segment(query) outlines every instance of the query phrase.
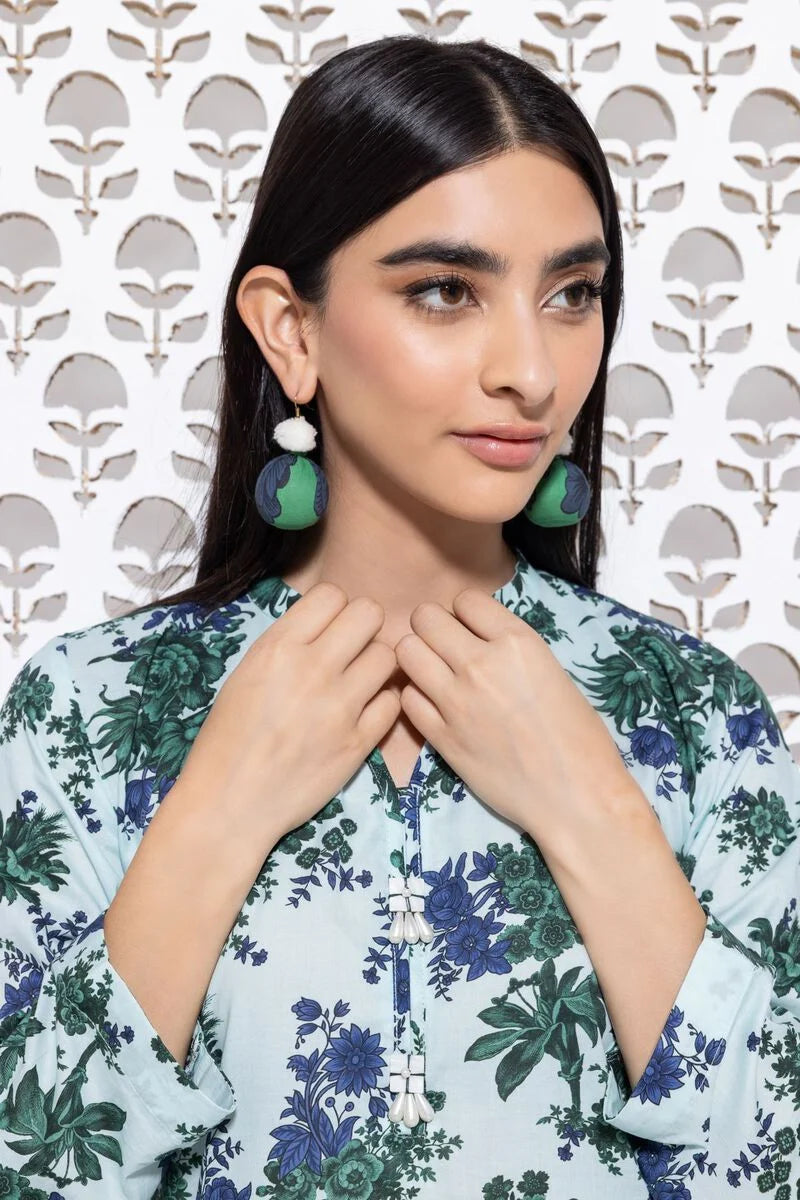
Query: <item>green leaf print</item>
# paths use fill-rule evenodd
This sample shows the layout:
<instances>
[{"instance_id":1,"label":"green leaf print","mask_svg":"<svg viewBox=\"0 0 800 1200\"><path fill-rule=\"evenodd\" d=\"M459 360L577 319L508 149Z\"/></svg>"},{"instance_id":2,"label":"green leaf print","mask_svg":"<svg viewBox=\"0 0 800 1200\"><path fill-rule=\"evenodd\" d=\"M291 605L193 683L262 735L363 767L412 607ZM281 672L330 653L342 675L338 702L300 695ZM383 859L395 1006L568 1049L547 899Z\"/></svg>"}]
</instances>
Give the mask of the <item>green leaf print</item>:
<instances>
[{"instance_id":1,"label":"green leaf print","mask_svg":"<svg viewBox=\"0 0 800 1200\"><path fill-rule=\"evenodd\" d=\"M11 1014L0 1023L0 1047L0 1094L6 1090L20 1061L24 1055L26 1040L43 1031L45 1027L27 1008L19 1012ZM5 946L11 945L6 941Z\"/></svg>"},{"instance_id":2,"label":"green leaf print","mask_svg":"<svg viewBox=\"0 0 800 1200\"><path fill-rule=\"evenodd\" d=\"M60 813L47 814L41 805L28 819L23 819L18 810L9 814L4 828L3 817L0 813L0 900L13 904L20 898L38 906L43 888L56 892L66 881L68 868L59 856L60 847L71 839L64 829L64 819Z\"/></svg>"},{"instance_id":3,"label":"green leaf print","mask_svg":"<svg viewBox=\"0 0 800 1200\"><path fill-rule=\"evenodd\" d=\"M495 1076L500 1097L505 1101L508 1097L527 1077L544 1055L547 1044L553 1034L558 1032L554 1026L537 1034L526 1034L526 1040L520 1043L500 1061Z\"/></svg>"},{"instance_id":4,"label":"green leaf print","mask_svg":"<svg viewBox=\"0 0 800 1200\"><path fill-rule=\"evenodd\" d=\"M103 708L89 718L87 724L101 716L107 716L108 720L98 727L100 735L94 743L95 748L104 756L107 749L114 749L114 760L108 770L102 774L101 778L113 777L124 771L131 757L140 709L140 700L138 694L133 691L118 699L107 699L107 686L103 684L98 694L103 701Z\"/></svg>"},{"instance_id":5,"label":"green leaf print","mask_svg":"<svg viewBox=\"0 0 800 1200\"><path fill-rule=\"evenodd\" d=\"M95 1048L93 1044L82 1056L67 1078L57 1096L53 1087L46 1095L41 1089L35 1065L22 1078L16 1090L10 1089L0 1108L0 1128L19 1136L19 1140L7 1142L10 1149L25 1157L25 1170L31 1175L44 1175L53 1178L60 1188L76 1181L67 1177L70 1153L73 1155L77 1181L83 1183L103 1177L98 1154L122 1165L122 1155L118 1140L99 1132L104 1129L119 1131L126 1122L126 1112L112 1102L93 1103L83 1107L80 1092L87 1079L86 1062ZM63 1161L64 1178L57 1175L56 1168Z\"/></svg>"},{"instance_id":6,"label":"green leaf print","mask_svg":"<svg viewBox=\"0 0 800 1200\"><path fill-rule=\"evenodd\" d=\"M492 1057L506 1049L518 1040L519 1034L518 1029L504 1029L495 1033L483 1035L476 1040L469 1048L465 1056L465 1061L479 1061Z\"/></svg>"},{"instance_id":7,"label":"green leaf print","mask_svg":"<svg viewBox=\"0 0 800 1200\"><path fill-rule=\"evenodd\" d=\"M495 998L491 1006L478 1013L479 1018L499 1031L481 1036L469 1046L465 1054L465 1061L482 1061L504 1051L509 1051L498 1065L495 1077L500 1096L504 1100L520 1085L547 1052L559 1061L559 1075L569 1084L573 1104L580 1105L580 1082L583 1060L578 1051L577 1026L581 1027L594 1045L607 1024L605 1010L601 1001L596 976L592 972L575 985L581 967L572 967L557 979L554 959L548 959L539 971L524 981L511 980L510 990L519 994L521 987L531 985L537 1005L524 1008L503 998Z\"/></svg>"},{"instance_id":8,"label":"green leaf print","mask_svg":"<svg viewBox=\"0 0 800 1200\"><path fill-rule=\"evenodd\" d=\"M10 740L15 737L19 728L25 728L35 733L52 707L52 699L55 688L52 680L40 666L32 667L28 661L23 666L14 681L0 709L0 744Z\"/></svg>"}]
</instances>

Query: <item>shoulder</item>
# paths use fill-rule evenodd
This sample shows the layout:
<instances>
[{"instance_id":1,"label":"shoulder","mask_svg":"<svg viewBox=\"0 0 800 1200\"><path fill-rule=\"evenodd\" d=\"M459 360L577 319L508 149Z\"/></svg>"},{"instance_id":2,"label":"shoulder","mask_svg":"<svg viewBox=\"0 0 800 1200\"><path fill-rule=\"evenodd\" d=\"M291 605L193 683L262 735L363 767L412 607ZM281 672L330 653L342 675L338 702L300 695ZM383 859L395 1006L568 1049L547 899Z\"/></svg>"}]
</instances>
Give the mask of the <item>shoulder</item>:
<instances>
[{"instance_id":1,"label":"shoulder","mask_svg":"<svg viewBox=\"0 0 800 1200\"><path fill-rule=\"evenodd\" d=\"M667 621L650 616L601 591L575 584L541 571L538 591L545 609L550 608L555 629L569 638L568 667L572 676L603 712L609 715L618 734L629 737L633 757L674 756L683 768L681 787L692 795L697 778L708 762L750 746L779 747L784 755L790 753L776 715L764 690L751 673L715 644Z\"/></svg>"},{"instance_id":2,"label":"shoulder","mask_svg":"<svg viewBox=\"0 0 800 1200\"><path fill-rule=\"evenodd\" d=\"M540 593L545 600L550 599L556 616L563 620L576 644L581 646L596 645L597 651L614 652L620 662L626 657L659 678L689 677L698 687L717 670L727 666L746 674L721 649L685 629L632 607L615 596L565 580L546 571L539 571Z\"/></svg>"},{"instance_id":3,"label":"shoulder","mask_svg":"<svg viewBox=\"0 0 800 1200\"><path fill-rule=\"evenodd\" d=\"M24 661L10 685L0 712L0 740L11 738L23 724L30 733L43 732L55 714L71 713L86 728L94 756L103 776L126 771L144 745L151 748L159 726L167 720L178 721L184 711L207 710L233 656L265 615L245 592L236 601L214 609L184 604L156 605L54 635Z\"/></svg>"}]
</instances>

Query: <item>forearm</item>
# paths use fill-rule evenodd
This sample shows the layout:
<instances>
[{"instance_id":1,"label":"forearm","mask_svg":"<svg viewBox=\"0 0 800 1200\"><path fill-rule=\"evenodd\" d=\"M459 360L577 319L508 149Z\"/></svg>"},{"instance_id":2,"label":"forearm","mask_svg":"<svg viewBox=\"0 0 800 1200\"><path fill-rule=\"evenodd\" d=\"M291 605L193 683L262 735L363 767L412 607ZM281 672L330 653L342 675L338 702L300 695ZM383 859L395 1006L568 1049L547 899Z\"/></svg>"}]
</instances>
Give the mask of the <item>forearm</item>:
<instances>
[{"instance_id":1,"label":"forearm","mask_svg":"<svg viewBox=\"0 0 800 1200\"><path fill-rule=\"evenodd\" d=\"M263 838L250 837L246 843L232 840L222 819L208 802L179 778L155 813L105 916L104 927L110 960L177 1061L184 1065L202 1002L224 943L258 872L277 837L265 844Z\"/></svg>"},{"instance_id":2,"label":"forearm","mask_svg":"<svg viewBox=\"0 0 800 1200\"><path fill-rule=\"evenodd\" d=\"M556 830L551 843L539 847L577 927L593 965L632 1088L638 1082L652 1054L678 991L703 936L707 919L646 797L637 789L614 805L594 804L587 812L584 826L575 837Z\"/></svg>"}]
</instances>

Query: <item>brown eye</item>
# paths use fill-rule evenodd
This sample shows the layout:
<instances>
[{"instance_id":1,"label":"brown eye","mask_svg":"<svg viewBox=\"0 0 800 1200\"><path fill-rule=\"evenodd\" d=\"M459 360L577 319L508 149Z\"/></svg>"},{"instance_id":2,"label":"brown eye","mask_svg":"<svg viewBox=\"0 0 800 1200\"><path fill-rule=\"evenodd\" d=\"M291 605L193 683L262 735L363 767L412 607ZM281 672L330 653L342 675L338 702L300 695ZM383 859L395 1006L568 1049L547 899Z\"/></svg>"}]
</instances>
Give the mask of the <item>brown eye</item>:
<instances>
[{"instance_id":1,"label":"brown eye","mask_svg":"<svg viewBox=\"0 0 800 1200\"><path fill-rule=\"evenodd\" d=\"M474 295L469 281L455 274L430 276L405 288L404 292L411 304L427 316L436 317L459 312L469 306L459 302L464 294ZM438 292L441 297L446 297L443 304L436 304L419 298L432 292Z\"/></svg>"},{"instance_id":2,"label":"brown eye","mask_svg":"<svg viewBox=\"0 0 800 1200\"><path fill-rule=\"evenodd\" d=\"M583 297L583 301L575 305L555 306L564 312L580 316L587 315L599 306L600 300L607 290L608 284L608 277L606 274L601 280L587 277L572 282L560 289L553 298L571 293Z\"/></svg>"}]
</instances>

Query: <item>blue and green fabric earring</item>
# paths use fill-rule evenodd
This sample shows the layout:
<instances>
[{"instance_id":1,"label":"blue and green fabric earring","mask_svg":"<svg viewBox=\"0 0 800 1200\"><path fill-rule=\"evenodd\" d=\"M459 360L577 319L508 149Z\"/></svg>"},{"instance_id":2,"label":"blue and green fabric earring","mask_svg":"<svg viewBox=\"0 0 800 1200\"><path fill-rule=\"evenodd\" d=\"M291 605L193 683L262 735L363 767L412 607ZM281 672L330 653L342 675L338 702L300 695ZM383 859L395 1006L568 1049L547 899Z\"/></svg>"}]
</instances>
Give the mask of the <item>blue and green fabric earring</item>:
<instances>
[{"instance_id":1,"label":"blue and green fabric earring","mask_svg":"<svg viewBox=\"0 0 800 1200\"><path fill-rule=\"evenodd\" d=\"M533 524L544 527L559 527L577 524L587 513L590 502L591 491L587 477L578 465L565 456L572 448L572 436L568 432L558 453L554 458L522 511L524 516Z\"/></svg>"},{"instance_id":2,"label":"blue and green fabric earring","mask_svg":"<svg viewBox=\"0 0 800 1200\"><path fill-rule=\"evenodd\" d=\"M264 521L280 529L303 529L317 522L327 506L329 493L327 479L319 465L303 455L316 446L316 429L301 415L296 396L293 401L296 415L280 422L274 427L273 438L283 448L290 452L269 460L261 470L255 484L255 499L257 510Z\"/></svg>"}]
</instances>

